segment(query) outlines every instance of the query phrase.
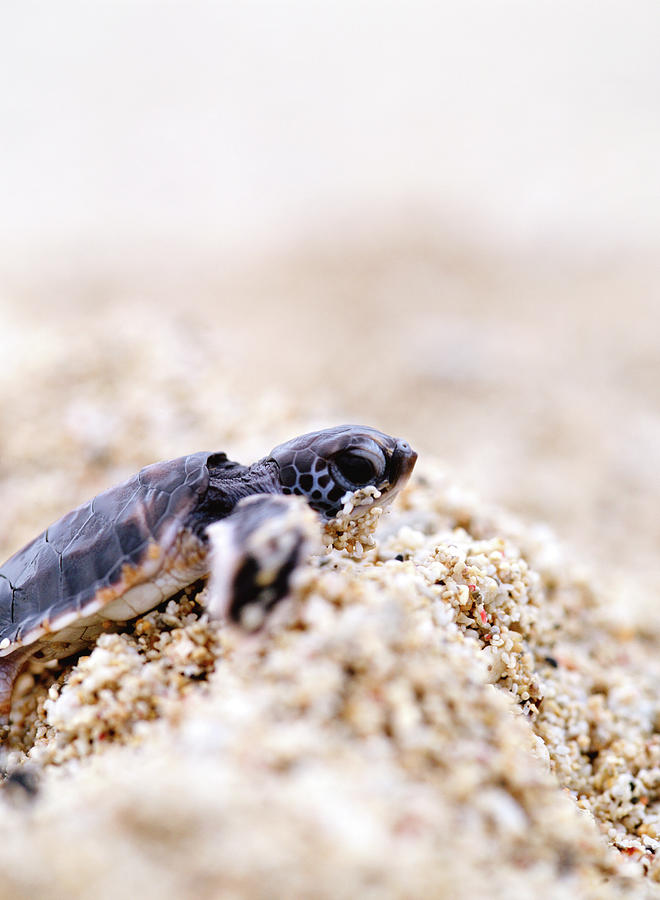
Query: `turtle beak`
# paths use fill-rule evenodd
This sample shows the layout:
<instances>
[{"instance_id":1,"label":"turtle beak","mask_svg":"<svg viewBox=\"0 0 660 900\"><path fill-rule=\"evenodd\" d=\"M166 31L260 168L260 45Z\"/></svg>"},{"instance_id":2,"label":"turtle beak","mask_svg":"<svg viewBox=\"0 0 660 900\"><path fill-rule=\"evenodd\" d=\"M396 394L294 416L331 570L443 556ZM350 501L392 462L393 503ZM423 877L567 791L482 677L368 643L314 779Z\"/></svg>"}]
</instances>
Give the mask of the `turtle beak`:
<instances>
[{"instance_id":1,"label":"turtle beak","mask_svg":"<svg viewBox=\"0 0 660 900\"><path fill-rule=\"evenodd\" d=\"M415 465L418 456L408 443L402 440L397 440L390 464L390 483L397 492L403 488L409 479Z\"/></svg>"}]
</instances>

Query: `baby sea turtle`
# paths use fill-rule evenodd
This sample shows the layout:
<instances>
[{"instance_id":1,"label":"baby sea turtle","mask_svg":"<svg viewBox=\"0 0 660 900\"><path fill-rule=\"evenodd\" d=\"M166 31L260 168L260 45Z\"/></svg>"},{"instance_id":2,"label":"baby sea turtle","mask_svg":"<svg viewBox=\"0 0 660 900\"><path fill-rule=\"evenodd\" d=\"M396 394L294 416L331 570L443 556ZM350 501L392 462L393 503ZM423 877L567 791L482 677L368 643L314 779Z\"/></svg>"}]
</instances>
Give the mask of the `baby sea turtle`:
<instances>
[{"instance_id":1,"label":"baby sea turtle","mask_svg":"<svg viewBox=\"0 0 660 900\"><path fill-rule=\"evenodd\" d=\"M223 452L201 452L147 466L127 481L108 490L62 517L0 567L0 722L7 722L15 679L30 657L49 659L71 656L95 639L108 621L124 622L142 614L209 573L209 526L225 518L233 548L246 549L243 564L238 566L224 611L238 621L242 604L261 599L258 562L247 554L251 535L271 519L287 529L283 506L294 501L281 494L300 494L326 523L341 511L345 494L373 485L381 494L377 505L388 504L407 481L418 457L407 443L367 427L346 425L306 434L278 446L250 467L229 460ZM268 607L287 593L288 576L298 561L302 540L284 541L286 550L263 596ZM362 505L358 511L363 514L370 506Z\"/></svg>"}]
</instances>

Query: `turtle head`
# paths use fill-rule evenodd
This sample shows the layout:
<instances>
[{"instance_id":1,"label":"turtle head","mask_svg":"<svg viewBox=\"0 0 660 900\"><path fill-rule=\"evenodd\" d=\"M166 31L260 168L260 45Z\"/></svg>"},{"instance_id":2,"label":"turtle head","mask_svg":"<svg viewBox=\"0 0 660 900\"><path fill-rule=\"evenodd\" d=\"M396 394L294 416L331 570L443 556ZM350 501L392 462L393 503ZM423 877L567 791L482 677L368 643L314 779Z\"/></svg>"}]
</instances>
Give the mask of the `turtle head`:
<instances>
[{"instance_id":1,"label":"turtle head","mask_svg":"<svg viewBox=\"0 0 660 900\"><path fill-rule=\"evenodd\" d=\"M379 507L388 504L406 483L413 469L417 456L408 443L368 427L352 425L344 425L303 435L274 448L268 457L277 463L282 493L303 495L314 510L327 519L333 518L342 508L345 493L372 486L382 493L375 502ZM365 513L369 505L359 508Z\"/></svg>"}]
</instances>

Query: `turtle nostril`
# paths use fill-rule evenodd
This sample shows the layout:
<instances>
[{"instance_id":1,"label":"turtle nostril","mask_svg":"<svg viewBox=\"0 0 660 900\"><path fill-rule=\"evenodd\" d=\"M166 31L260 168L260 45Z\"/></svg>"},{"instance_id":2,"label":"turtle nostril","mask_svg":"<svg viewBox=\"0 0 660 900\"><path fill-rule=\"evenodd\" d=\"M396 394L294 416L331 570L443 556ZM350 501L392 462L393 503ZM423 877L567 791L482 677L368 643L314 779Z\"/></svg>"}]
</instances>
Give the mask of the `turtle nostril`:
<instances>
[{"instance_id":1,"label":"turtle nostril","mask_svg":"<svg viewBox=\"0 0 660 900\"><path fill-rule=\"evenodd\" d=\"M397 440L395 454L406 457L412 457L416 458L417 454L413 450L409 443L403 440Z\"/></svg>"}]
</instances>

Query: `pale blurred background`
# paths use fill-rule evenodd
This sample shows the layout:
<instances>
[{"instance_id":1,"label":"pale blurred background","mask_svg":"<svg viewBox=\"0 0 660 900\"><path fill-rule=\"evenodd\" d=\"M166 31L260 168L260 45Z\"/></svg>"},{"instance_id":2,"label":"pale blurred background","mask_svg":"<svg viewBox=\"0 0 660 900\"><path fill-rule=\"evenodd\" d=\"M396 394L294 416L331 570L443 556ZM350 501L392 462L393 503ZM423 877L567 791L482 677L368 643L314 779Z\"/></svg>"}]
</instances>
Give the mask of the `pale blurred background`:
<instances>
[{"instance_id":1,"label":"pale blurred background","mask_svg":"<svg viewBox=\"0 0 660 900\"><path fill-rule=\"evenodd\" d=\"M587 561L610 573L619 605L652 616L660 590L660 411L660 266L660 6L647 2L349 2L60 2L55 4L7 3L0 14L0 340L1 483L0 544L8 551L123 468L204 445L262 453L264 439L287 437L293 422L364 421L401 434L489 498L549 524ZM178 390L200 409L199 385L209 416L174 413L169 400ZM79 479L80 459L99 473Z\"/></svg>"}]
</instances>

